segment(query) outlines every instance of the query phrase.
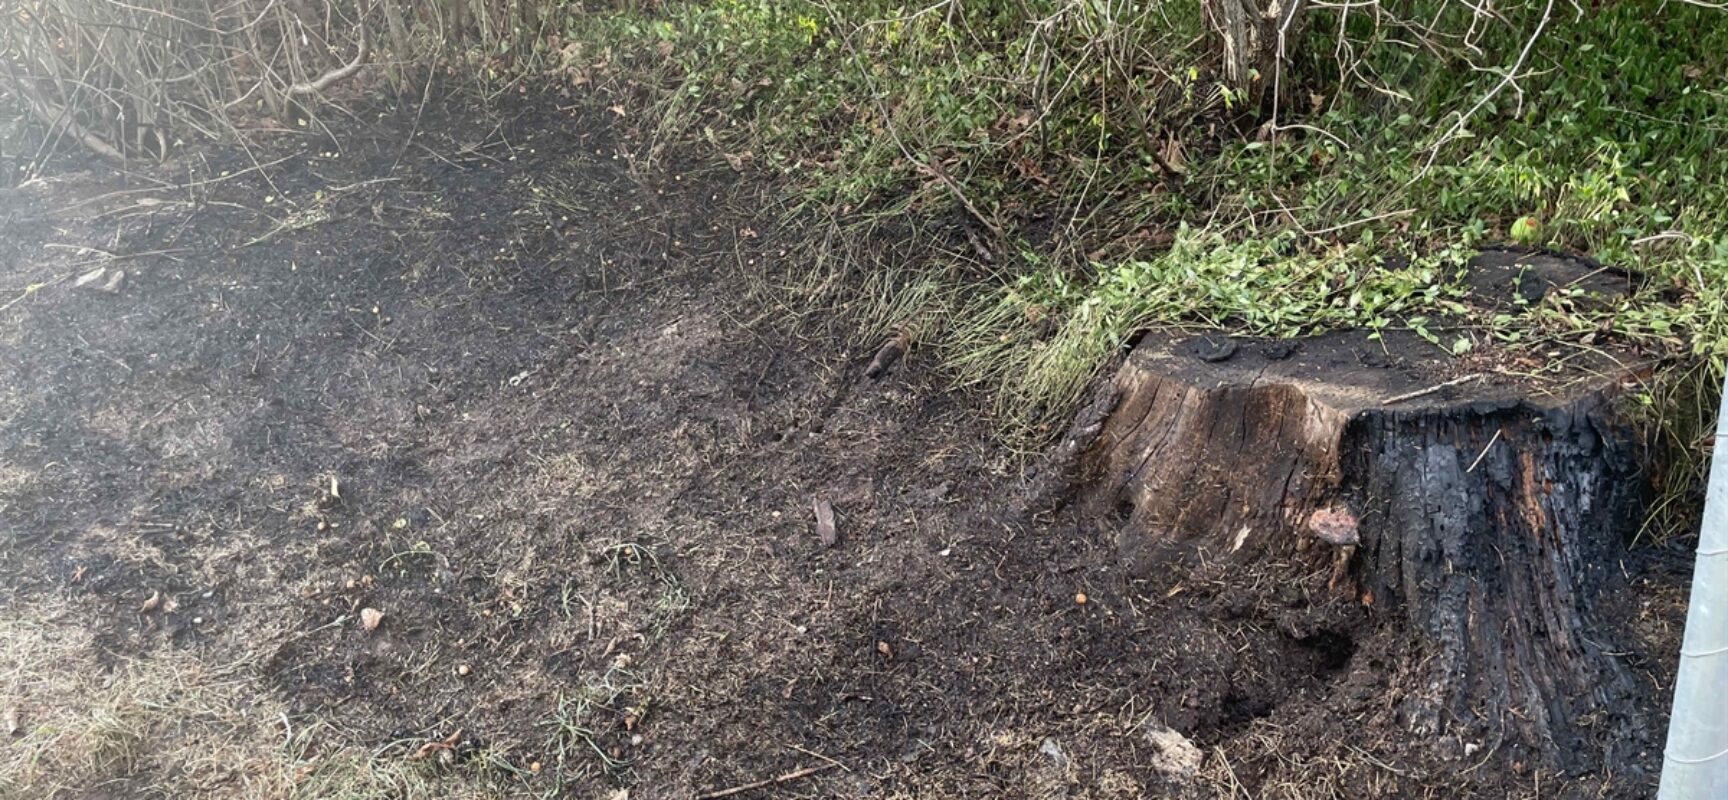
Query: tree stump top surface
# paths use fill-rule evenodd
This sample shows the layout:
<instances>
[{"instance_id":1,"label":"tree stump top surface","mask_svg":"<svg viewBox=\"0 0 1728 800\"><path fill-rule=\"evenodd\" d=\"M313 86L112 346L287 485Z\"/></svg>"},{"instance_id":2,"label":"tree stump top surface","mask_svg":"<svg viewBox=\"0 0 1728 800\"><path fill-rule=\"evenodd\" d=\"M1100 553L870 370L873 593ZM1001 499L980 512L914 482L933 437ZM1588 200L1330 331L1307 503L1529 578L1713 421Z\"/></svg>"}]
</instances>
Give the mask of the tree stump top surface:
<instances>
[{"instance_id":1,"label":"tree stump top surface","mask_svg":"<svg viewBox=\"0 0 1728 800\"><path fill-rule=\"evenodd\" d=\"M1297 339L1281 340L1164 330L1146 332L1129 354L1130 366L1167 379L1207 388L1291 385L1316 401L1345 412L1388 406L1404 409L1436 409L1478 404L1526 403L1539 409L1570 405L1589 393L1610 393L1648 373L1649 359L1625 347L1580 341L1539 349L1511 349L1489 342L1484 335L1444 321L1435 321L1428 327L1440 340L1438 345L1411 330L1386 328L1376 337L1363 330L1338 331ZM1583 290L1576 302L1611 302L1629 291L1625 276L1581 261L1538 253L1492 250L1472 259L1467 280L1471 304L1487 315L1517 308L1519 296L1527 303L1540 302L1551 293ZM1473 341L1470 351L1458 357L1446 349L1463 336Z\"/></svg>"}]
</instances>

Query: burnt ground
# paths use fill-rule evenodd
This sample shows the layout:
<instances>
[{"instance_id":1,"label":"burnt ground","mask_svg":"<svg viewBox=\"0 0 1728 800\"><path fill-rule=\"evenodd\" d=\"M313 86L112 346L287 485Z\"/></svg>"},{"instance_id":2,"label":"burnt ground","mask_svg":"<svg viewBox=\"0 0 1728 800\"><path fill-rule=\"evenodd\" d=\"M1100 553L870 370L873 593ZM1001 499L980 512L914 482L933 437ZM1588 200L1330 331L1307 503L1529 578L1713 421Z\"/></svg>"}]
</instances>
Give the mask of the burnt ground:
<instances>
[{"instance_id":1,"label":"burnt ground","mask_svg":"<svg viewBox=\"0 0 1728 800\"><path fill-rule=\"evenodd\" d=\"M1559 776L1485 743L1418 741L1398 714L1403 668L1422 654L1373 610L1327 591L1324 565L1192 563L1142 579L1119 570L1111 533L1069 511L1022 514L1029 460L996 443L978 402L946 391L918 352L877 381L863 376L872 353L750 300L752 282L795 271L774 244L768 187L707 162L636 170L612 118L531 105L498 116L461 109L383 120L328 141L282 143L277 152L192 154L146 173L70 172L0 194L0 600L10 628L77 643L59 662L0 656L0 703L17 723L11 746L42 742L51 697L78 697L170 663L219 680L180 680L168 694L185 701L216 683L227 689L188 718L155 718L120 756L92 755L65 775L0 774L0 792L26 796L425 796L688 797L788 774L797 777L737 797L1644 797L1655 753L1584 776ZM1641 591L1618 606L1631 667L1656 686L1679 644L1682 566L1627 566ZM240 754L218 769L202 763L192 719L217 721ZM115 293L73 283L98 266L127 273ZM822 542L811 505L825 499L836 509L838 542ZM350 795L335 768L367 773Z\"/></svg>"}]
</instances>

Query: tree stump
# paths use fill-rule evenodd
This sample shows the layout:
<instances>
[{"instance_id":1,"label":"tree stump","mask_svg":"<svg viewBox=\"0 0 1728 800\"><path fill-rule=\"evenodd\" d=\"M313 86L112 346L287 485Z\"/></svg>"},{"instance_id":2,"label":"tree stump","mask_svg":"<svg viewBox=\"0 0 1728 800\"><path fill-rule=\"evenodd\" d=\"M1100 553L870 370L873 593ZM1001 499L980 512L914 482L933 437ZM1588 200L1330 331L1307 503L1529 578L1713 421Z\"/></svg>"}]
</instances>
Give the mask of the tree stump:
<instances>
[{"instance_id":1,"label":"tree stump","mask_svg":"<svg viewBox=\"0 0 1728 800\"><path fill-rule=\"evenodd\" d=\"M1332 564L1332 587L1405 624L1431 657L1419 707L1407 709L1416 734L1514 738L1564 769L1583 769L1609 738L1631 727L1636 683L1604 646L1613 636L1593 626L1592 603L1621 582L1615 556L1641 518L1646 495L1638 461L1638 432L1615 413L1615 398L1637 377L1623 364L1601 358L1542 385L1496 375L1493 355L1457 360L1414 336L1390 333L1377 342L1356 331L1291 342L1260 342L1150 333L1136 345L1108 388L1114 407L1078 453L1079 501L1099 516L1119 520L1120 551L1132 569L1145 574L1170 558L1202 551L1211 559L1303 558Z\"/></svg>"},{"instance_id":2,"label":"tree stump","mask_svg":"<svg viewBox=\"0 0 1728 800\"><path fill-rule=\"evenodd\" d=\"M1272 83L1280 61L1289 60L1292 54L1286 50L1301 40L1299 21L1306 2L1301 0L1203 0L1201 7L1219 64L1219 69L1225 84L1249 98L1249 107L1257 107Z\"/></svg>"}]
</instances>

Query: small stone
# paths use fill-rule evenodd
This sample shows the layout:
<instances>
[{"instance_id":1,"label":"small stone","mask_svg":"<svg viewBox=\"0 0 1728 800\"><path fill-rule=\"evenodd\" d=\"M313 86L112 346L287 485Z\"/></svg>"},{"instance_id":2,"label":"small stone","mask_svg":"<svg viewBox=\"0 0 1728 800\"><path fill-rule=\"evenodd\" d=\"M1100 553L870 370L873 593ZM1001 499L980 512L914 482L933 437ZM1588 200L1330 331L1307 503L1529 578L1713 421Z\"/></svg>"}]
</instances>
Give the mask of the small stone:
<instances>
[{"instance_id":1,"label":"small stone","mask_svg":"<svg viewBox=\"0 0 1728 800\"><path fill-rule=\"evenodd\" d=\"M1203 752L1186 737L1155 720L1148 720L1143 726L1145 739L1153 748L1151 762L1153 767L1168 777L1185 779L1193 777L1199 770L1203 761Z\"/></svg>"},{"instance_id":2,"label":"small stone","mask_svg":"<svg viewBox=\"0 0 1728 800\"><path fill-rule=\"evenodd\" d=\"M374 631L378 628L384 617L384 613L376 609L368 607L361 610L360 616L364 630L369 632Z\"/></svg>"},{"instance_id":3,"label":"small stone","mask_svg":"<svg viewBox=\"0 0 1728 800\"><path fill-rule=\"evenodd\" d=\"M471 666L464 664L458 667L457 672L459 676L465 677L471 674Z\"/></svg>"}]
</instances>

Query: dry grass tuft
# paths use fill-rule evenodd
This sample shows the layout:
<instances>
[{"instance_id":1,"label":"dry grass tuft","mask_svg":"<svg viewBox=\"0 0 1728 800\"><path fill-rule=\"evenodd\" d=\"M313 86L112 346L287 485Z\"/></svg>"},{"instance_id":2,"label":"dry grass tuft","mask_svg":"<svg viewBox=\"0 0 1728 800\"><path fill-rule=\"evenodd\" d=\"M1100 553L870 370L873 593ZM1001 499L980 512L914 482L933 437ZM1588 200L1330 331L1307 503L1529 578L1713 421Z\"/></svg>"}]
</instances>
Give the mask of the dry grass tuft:
<instances>
[{"instance_id":1,"label":"dry grass tuft","mask_svg":"<svg viewBox=\"0 0 1728 800\"><path fill-rule=\"evenodd\" d=\"M9 607L0 621L0 736L0 797L36 798L146 796L220 798L478 798L498 796L483 778L422 763L372 758L370 753L345 742L338 731L324 722L293 719L244 666L213 668L182 652L164 652L146 660L105 658L90 632L72 620L48 616L41 607Z\"/></svg>"},{"instance_id":2,"label":"dry grass tuft","mask_svg":"<svg viewBox=\"0 0 1728 800\"><path fill-rule=\"evenodd\" d=\"M356 4L344 2L279 3L274 0L160 0L138 4L96 0L26 0L0 14L0 105L10 106L43 134L30 160L12 182L37 175L46 155L62 145L78 146L112 162L165 159L191 141L234 141L256 131L327 131L316 113L388 82L398 93L413 96L427 87L416 80L438 68L484 61L484 69L468 69L466 74L531 72L540 59L520 57L564 19L553 0L450 0Z\"/></svg>"},{"instance_id":3,"label":"dry grass tuft","mask_svg":"<svg viewBox=\"0 0 1728 800\"><path fill-rule=\"evenodd\" d=\"M1287 731L1269 720L1259 720L1232 742L1229 756L1222 747L1211 750L1198 777L1214 798L1258 798L1264 800L1339 800L1355 797L1398 797L1412 790L1407 775L1366 751L1343 742L1329 752L1317 752L1295 745ZM1258 787L1251 792L1248 785L1251 781Z\"/></svg>"}]
</instances>

